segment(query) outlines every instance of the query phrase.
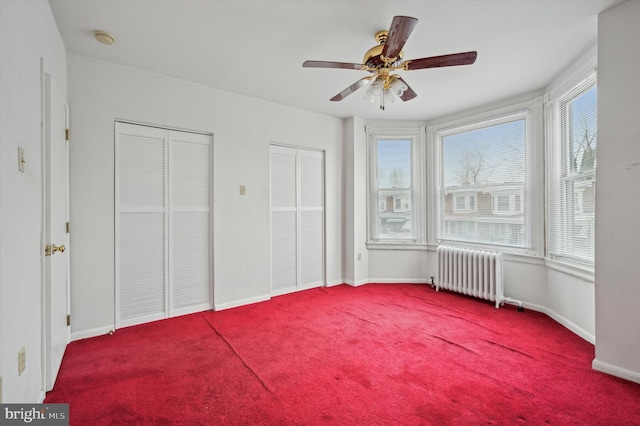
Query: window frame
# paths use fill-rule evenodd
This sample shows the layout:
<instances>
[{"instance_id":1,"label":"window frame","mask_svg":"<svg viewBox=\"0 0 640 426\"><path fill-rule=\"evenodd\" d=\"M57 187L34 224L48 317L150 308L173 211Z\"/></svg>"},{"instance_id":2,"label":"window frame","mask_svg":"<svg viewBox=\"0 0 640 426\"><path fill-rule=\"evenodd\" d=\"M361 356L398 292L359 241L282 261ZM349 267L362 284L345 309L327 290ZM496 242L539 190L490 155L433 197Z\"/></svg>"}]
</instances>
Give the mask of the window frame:
<instances>
[{"instance_id":1,"label":"window frame","mask_svg":"<svg viewBox=\"0 0 640 426\"><path fill-rule=\"evenodd\" d=\"M556 251L555 242L552 235L556 233L552 229L557 220L553 215L555 210L553 204L554 187L559 185L558 191L563 191L564 184L570 182L574 183L584 181L588 178L592 181L594 192L596 184L596 164L592 170L584 173L566 173L567 163L566 157L563 153L564 135L561 129L562 111L571 102L595 87L597 91L597 71L592 64L588 64L581 72L564 81L562 85L552 90L547 101L547 111L546 115L547 127L546 143L547 155L545 171L547 183L545 187L548 207L546 214L546 246L545 257L555 262L569 266L583 269L592 272L595 264L595 250L591 259L587 259L578 255ZM559 208L563 209L560 213L562 218L559 222L566 226L564 222L571 213L566 207L563 202L559 202ZM558 232L558 240L570 239L571 233L568 229L564 228ZM592 239L595 240L595 209L591 229ZM580 234L584 233L585 226L582 224ZM574 208L574 212L581 212L582 208ZM553 184L562 181L561 185ZM582 198L583 194L579 194L578 198Z\"/></svg>"},{"instance_id":2,"label":"window frame","mask_svg":"<svg viewBox=\"0 0 640 426\"><path fill-rule=\"evenodd\" d=\"M544 156L543 145L544 131L543 114L544 96L536 96L528 100L490 109L478 110L456 119L434 124L428 127L428 141L430 162L429 187L434 195L429 211L429 226L431 238L429 244L434 245L445 244L497 251L507 253L542 257L544 253L544 185L543 181L544 171ZM525 119L525 195L520 204L522 212L526 214L525 233L526 247L518 247L482 242L459 241L445 238L442 189L444 166L443 161L443 140L447 136L519 120Z\"/></svg>"},{"instance_id":3,"label":"window frame","mask_svg":"<svg viewBox=\"0 0 640 426\"><path fill-rule=\"evenodd\" d=\"M368 186L367 195L367 247L374 249L416 248L420 246L424 246L426 242L425 210L426 197L424 172L425 168L425 158L426 130L424 126L406 126L401 127L379 126L365 126L367 138L367 182ZM404 209L405 203L401 201L401 211L411 211L412 229L411 235L405 238L389 238L380 236L379 223L379 217L381 203L379 199L378 176L378 151L377 147L380 140L411 140L411 195L408 208ZM393 206L396 212L396 200L394 197Z\"/></svg>"}]
</instances>

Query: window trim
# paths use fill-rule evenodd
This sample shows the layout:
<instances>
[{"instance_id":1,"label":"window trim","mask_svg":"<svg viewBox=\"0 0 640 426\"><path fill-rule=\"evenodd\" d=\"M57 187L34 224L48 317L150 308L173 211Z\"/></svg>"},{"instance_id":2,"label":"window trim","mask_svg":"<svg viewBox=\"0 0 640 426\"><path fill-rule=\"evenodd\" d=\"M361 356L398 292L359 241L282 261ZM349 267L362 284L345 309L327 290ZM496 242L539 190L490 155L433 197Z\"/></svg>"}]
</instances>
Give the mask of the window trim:
<instances>
[{"instance_id":1,"label":"window trim","mask_svg":"<svg viewBox=\"0 0 640 426\"><path fill-rule=\"evenodd\" d=\"M428 214L430 236L429 245L445 244L451 244L481 249L498 250L503 253L507 253L542 257L544 252L544 221L545 217L544 204L544 167L543 142L544 130L543 115L544 96L533 96L528 100L517 102L505 106L482 110L456 119L428 126L429 167L430 165L429 183L430 193L434 195ZM443 175L443 138L450 135L514 121L521 118L525 119L525 149L526 181L525 192L529 195L526 205L528 222L525 226L529 242L528 247L523 248L493 244L443 239L443 220L441 191Z\"/></svg>"},{"instance_id":2,"label":"window trim","mask_svg":"<svg viewBox=\"0 0 640 426\"><path fill-rule=\"evenodd\" d=\"M424 126L367 126L365 128L367 139L367 248L392 249L400 247L408 248L424 246L426 241L425 208L427 195L424 183L426 131ZM411 160L412 174L411 178L412 184L411 190L412 194L409 209L412 213L412 222L413 234L408 238L379 238L377 226L380 203L378 195L377 168L377 141L390 139L411 140Z\"/></svg>"},{"instance_id":3,"label":"window trim","mask_svg":"<svg viewBox=\"0 0 640 426\"><path fill-rule=\"evenodd\" d=\"M560 118L557 112L559 108L563 108L569 101L566 97L582 85L585 89L577 93L576 97L597 86L597 71L593 63L589 61L559 85L550 90L546 102L546 149L545 174L546 178L545 191L548 208L545 213L545 223L547 224L545 232L545 239L547 243L545 249L545 258L553 262L582 270L593 271L595 264L595 256L591 262L579 256L568 254L556 254L552 245L551 230L554 221L552 217L553 211L551 207L552 191L551 183L558 179L563 182L576 181L589 176L596 176L596 169L580 174L564 175L562 164L562 137L558 129Z\"/></svg>"}]
</instances>

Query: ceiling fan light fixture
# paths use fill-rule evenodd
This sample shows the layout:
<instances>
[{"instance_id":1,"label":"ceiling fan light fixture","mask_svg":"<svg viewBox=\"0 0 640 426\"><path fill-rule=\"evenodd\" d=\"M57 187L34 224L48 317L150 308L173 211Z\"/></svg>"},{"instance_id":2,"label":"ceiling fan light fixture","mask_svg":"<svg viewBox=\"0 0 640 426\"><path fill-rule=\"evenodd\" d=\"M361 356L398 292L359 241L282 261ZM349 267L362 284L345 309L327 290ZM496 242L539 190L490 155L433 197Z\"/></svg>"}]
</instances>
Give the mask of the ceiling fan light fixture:
<instances>
[{"instance_id":1,"label":"ceiling fan light fixture","mask_svg":"<svg viewBox=\"0 0 640 426\"><path fill-rule=\"evenodd\" d=\"M373 104L377 100L379 100L380 109L384 111L387 104L394 103L396 96L401 97L409 87L394 75L390 76L385 75L374 78L374 80L365 92L363 98Z\"/></svg>"},{"instance_id":2,"label":"ceiling fan light fixture","mask_svg":"<svg viewBox=\"0 0 640 426\"><path fill-rule=\"evenodd\" d=\"M403 81L396 78L392 81L390 85L393 92L396 96L401 97L408 88L408 87Z\"/></svg>"}]
</instances>

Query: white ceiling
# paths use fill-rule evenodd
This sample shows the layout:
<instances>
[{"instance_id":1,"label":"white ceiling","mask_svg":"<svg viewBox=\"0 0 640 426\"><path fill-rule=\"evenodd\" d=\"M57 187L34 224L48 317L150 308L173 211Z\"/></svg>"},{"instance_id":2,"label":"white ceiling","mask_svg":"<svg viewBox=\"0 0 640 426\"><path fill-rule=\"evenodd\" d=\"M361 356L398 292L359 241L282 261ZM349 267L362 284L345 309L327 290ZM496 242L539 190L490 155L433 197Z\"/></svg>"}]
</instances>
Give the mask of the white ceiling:
<instances>
[{"instance_id":1,"label":"white ceiling","mask_svg":"<svg viewBox=\"0 0 640 426\"><path fill-rule=\"evenodd\" d=\"M621 0L472 0L390 1L288 0L282 1L162 0L49 0L52 10L68 51L187 80L229 91L332 116L401 119L430 119L543 88L559 73L597 43L597 14ZM419 20L404 49L405 60L475 50L479 56L474 65L399 72L419 96L405 103L398 100L384 111L362 99L362 89L340 102L329 102L330 98L367 74L356 70L301 68L306 59L360 63L365 52L376 44L374 32L388 28L394 15L412 16ZM94 28L115 34L116 42L112 47L99 44L93 37Z\"/></svg>"}]
</instances>

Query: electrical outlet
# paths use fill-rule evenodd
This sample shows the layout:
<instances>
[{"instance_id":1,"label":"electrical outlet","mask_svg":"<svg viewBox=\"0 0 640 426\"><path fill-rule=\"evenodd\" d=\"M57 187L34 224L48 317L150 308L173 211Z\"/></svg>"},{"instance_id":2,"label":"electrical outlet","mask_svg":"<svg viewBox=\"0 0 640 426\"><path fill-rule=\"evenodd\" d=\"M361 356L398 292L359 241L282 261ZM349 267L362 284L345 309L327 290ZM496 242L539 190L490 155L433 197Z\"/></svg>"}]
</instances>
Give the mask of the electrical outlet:
<instances>
[{"instance_id":1,"label":"electrical outlet","mask_svg":"<svg viewBox=\"0 0 640 426\"><path fill-rule=\"evenodd\" d=\"M24 346L20 349L20 350L18 354L18 369L19 375L21 375L25 369L26 365L26 350Z\"/></svg>"}]
</instances>

